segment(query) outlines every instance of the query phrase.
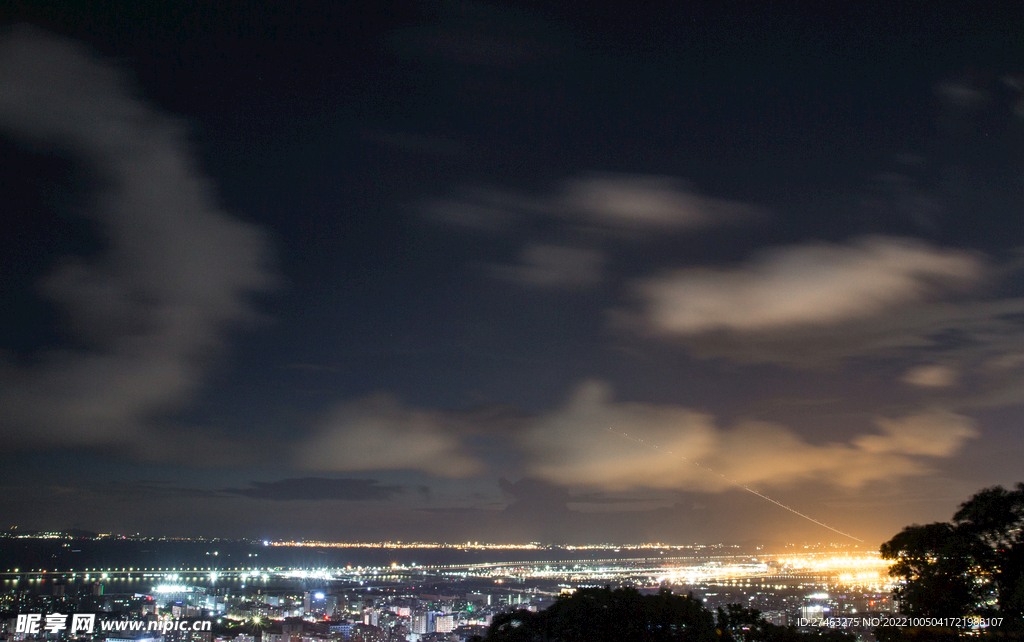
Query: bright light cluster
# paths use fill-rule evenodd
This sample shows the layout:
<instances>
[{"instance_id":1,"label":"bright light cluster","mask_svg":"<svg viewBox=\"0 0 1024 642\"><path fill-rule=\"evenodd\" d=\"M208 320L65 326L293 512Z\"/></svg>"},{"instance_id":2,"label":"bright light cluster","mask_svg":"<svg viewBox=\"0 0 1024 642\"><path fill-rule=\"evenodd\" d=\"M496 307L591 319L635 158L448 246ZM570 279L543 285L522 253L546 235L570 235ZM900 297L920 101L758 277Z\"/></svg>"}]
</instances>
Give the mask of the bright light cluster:
<instances>
[{"instance_id":1,"label":"bright light cluster","mask_svg":"<svg viewBox=\"0 0 1024 642\"><path fill-rule=\"evenodd\" d=\"M659 582L677 584L693 584L717 580L758 577L762 577L768 574L769 569L767 564L759 563L755 564L732 564L728 565L712 564L686 567L674 570L657 578Z\"/></svg>"},{"instance_id":2,"label":"bright light cluster","mask_svg":"<svg viewBox=\"0 0 1024 642\"><path fill-rule=\"evenodd\" d=\"M878 553L861 552L855 555L828 554L790 555L780 557L776 560L784 573L811 573L819 575L834 574L838 583L842 585L875 587L881 590L891 588L893 583L888 574L890 562L881 558Z\"/></svg>"}]
</instances>

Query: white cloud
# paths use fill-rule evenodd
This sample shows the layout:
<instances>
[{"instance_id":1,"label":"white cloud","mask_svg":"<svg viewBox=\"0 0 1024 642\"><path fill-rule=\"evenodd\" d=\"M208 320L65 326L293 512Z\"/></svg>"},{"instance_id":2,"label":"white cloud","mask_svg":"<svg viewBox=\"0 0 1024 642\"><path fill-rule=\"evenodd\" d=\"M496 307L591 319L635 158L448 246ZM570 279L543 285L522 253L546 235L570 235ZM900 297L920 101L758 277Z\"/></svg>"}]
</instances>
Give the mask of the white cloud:
<instances>
[{"instance_id":1,"label":"white cloud","mask_svg":"<svg viewBox=\"0 0 1024 642\"><path fill-rule=\"evenodd\" d=\"M1024 337L1019 320L1024 313L1024 299L971 300L960 302L910 302L869 318L852 318L829 325L794 325L756 332L710 332L680 336L694 355L700 358L726 358L743 363L771 363L810 367L832 364L849 357L904 357L915 361L938 358L965 363L992 359L998 361L1005 354L1016 354L1024 350ZM623 326L631 330L645 330L645 319L619 314Z\"/></svg>"},{"instance_id":2,"label":"white cloud","mask_svg":"<svg viewBox=\"0 0 1024 642\"><path fill-rule=\"evenodd\" d=\"M678 233L750 219L757 215L757 209L742 203L699 195L676 177L616 174L597 174L564 180L553 193L542 195L483 188L465 189L459 198L427 201L421 208L425 216L438 222L473 231L497 234L525 233L529 237L536 237L538 229L555 242L536 239L525 243L519 265L487 265L491 275L522 284L543 287L586 287L598 284L603 279L609 239L620 241L650 239L666 233Z\"/></svg>"},{"instance_id":3,"label":"white cloud","mask_svg":"<svg viewBox=\"0 0 1024 642\"><path fill-rule=\"evenodd\" d=\"M529 219L546 213L550 205L543 200L514 192L479 187L464 190L463 194L458 199L436 199L424 203L422 210L426 217L447 225L483 232L497 233L507 231Z\"/></svg>"},{"instance_id":4,"label":"white cloud","mask_svg":"<svg viewBox=\"0 0 1024 642\"><path fill-rule=\"evenodd\" d=\"M119 71L76 44L24 28L7 34L0 42L0 128L27 142L65 148L82 158L100 178L101 191L89 215L100 225L111 248L104 256L87 259L68 257L41 283L42 293L66 312L89 349L46 353L38 365L22 368L1 361L0 425L14 439L68 443L105 442L132 436L150 417L181 406L200 383L210 352L222 345L224 325L251 315L247 294L270 286L273 277L267 268L268 243L259 229L220 212L210 187L195 166L180 124L136 98Z\"/></svg>"},{"instance_id":5,"label":"white cloud","mask_svg":"<svg viewBox=\"0 0 1024 642\"><path fill-rule=\"evenodd\" d=\"M342 404L329 413L313 436L300 444L296 451L297 463L304 468L322 471L416 470L440 477L466 477L480 472L481 464L467 452L458 434L457 420L442 413L407 408L388 395L378 395L368 399Z\"/></svg>"},{"instance_id":6,"label":"white cloud","mask_svg":"<svg viewBox=\"0 0 1024 642\"><path fill-rule=\"evenodd\" d=\"M876 422L884 434L859 436L852 441L858 448L871 453L904 453L910 455L921 455L935 457L947 457L953 455L966 439L978 436L972 420L964 416L941 410L934 410L897 419L879 418Z\"/></svg>"},{"instance_id":7,"label":"white cloud","mask_svg":"<svg viewBox=\"0 0 1024 642\"><path fill-rule=\"evenodd\" d=\"M853 488L872 482L925 474L929 471L927 458L947 457L955 453L964 441L977 435L971 418L939 410L893 419L879 417L875 422L881 433L860 435L847 442L812 444L780 424L746 421L726 431L717 427L712 417L679 406L613 402L609 387L593 381L581 385L563 407L536 419L520 436L521 447L530 455L529 474L557 484L621 491L636 488L653 488L721 491L738 484L775 486L809 481Z\"/></svg>"},{"instance_id":8,"label":"white cloud","mask_svg":"<svg viewBox=\"0 0 1024 642\"><path fill-rule=\"evenodd\" d=\"M561 199L563 207L556 210L564 216L577 218L590 224L629 230L678 230L719 225L754 216L754 208L737 202L703 196L694 192L679 180L672 177L612 174L573 179L564 184Z\"/></svg>"},{"instance_id":9,"label":"white cloud","mask_svg":"<svg viewBox=\"0 0 1024 642\"><path fill-rule=\"evenodd\" d=\"M989 359L983 366L988 370L993 371L999 371L1014 370L1024 365L1024 353L1020 352L1009 352Z\"/></svg>"},{"instance_id":10,"label":"white cloud","mask_svg":"<svg viewBox=\"0 0 1024 642\"><path fill-rule=\"evenodd\" d=\"M933 248L925 244L904 239L872 237L847 245L814 244L775 249L739 267L721 270L693 268L643 280L636 286L645 303L644 317L650 327L659 332L687 335L718 330L758 332L803 325L828 325L873 316L892 308L924 300L928 295L950 286L976 282L982 277L982 263L975 255L959 251Z\"/></svg>"},{"instance_id":11,"label":"white cloud","mask_svg":"<svg viewBox=\"0 0 1024 642\"><path fill-rule=\"evenodd\" d=\"M665 176L619 174L597 174L564 180L553 193L546 195L532 195L520 192L478 188L466 190L458 199L436 200L426 204L424 210L429 217L456 226L485 231L507 231L519 226L543 221L633 235L682 231L733 223L758 216L756 208L743 203L701 195L679 179Z\"/></svg>"},{"instance_id":12,"label":"white cloud","mask_svg":"<svg viewBox=\"0 0 1024 642\"><path fill-rule=\"evenodd\" d=\"M922 387L948 387L955 384L957 379L957 371L949 366L939 365L923 365L911 368L904 373L900 380L911 385Z\"/></svg>"},{"instance_id":13,"label":"white cloud","mask_svg":"<svg viewBox=\"0 0 1024 642\"><path fill-rule=\"evenodd\" d=\"M959 80L950 80L938 84L935 88L936 94L947 102L950 106L967 111L977 110L991 99L989 91L981 88L970 82Z\"/></svg>"},{"instance_id":14,"label":"white cloud","mask_svg":"<svg viewBox=\"0 0 1024 642\"><path fill-rule=\"evenodd\" d=\"M602 271L605 258L600 251L591 249L565 246L540 244L529 244L523 251L520 265L494 266L495 274L502 278L527 285L543 287L572 288L584 288L598 284L602 278Z\"/></svg>"}]
</instances>

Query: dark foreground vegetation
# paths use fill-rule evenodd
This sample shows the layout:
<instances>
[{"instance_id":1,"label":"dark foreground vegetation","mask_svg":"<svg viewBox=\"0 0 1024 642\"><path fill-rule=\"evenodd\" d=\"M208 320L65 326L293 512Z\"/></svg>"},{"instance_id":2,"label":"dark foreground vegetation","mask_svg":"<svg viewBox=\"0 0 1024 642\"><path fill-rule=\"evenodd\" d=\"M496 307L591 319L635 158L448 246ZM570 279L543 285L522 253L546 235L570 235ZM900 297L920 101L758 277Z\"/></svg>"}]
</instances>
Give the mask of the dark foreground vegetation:
<instances>
[{"instance_id":1,"label":"dark foreground vegetation","mask_svg":"<svg viewBox=\"0 0 1024 642\"><path fill-rule=\"evenodd\" d=\"M883 545L881 551L883 558L895 561L889 572L902 582L895 592L902 615L931 618L975 618L1000 624L985 631L1003 638L1024 639L1024 484L1017 484L1015 491L998 486L982 490L960 506L951 521L909 526ZM961 636L965 631L932 629L923 631L903 630L879 631L879 639L926 639Z\"/></svg>"},{"instance_id":2,"label":"dark foreground vegetation","mask_svg":"<svg viewBox=\"0 0 1024 642\"><path fill-rule=\"evenodd\" d=\"M826 629L819 634L800 633L793 628L777 626L765 621L758 612L735 604L713 613L694 597L677 595L666 589L655 595L641 595L637 590L626 588L613 590L608 587L581 589L570 596L564 596L546 610L536 613L523 610L503 614L495 617L484 642L655 642L684 641L729 642L733 641L796 642L851 642L855 639L846 633Z\"/></svg>"},{"instance_id":3,"label":"dark foreground vegetation","mask_svg":"<svg viewBox=\"0 0 1024 642\"><path fill-rule=\"evenodd\" d=\"M902 613L909 615L939 617L962 616L1000 616L1019 623L1024 613L1024 484L1020 484L1011 492L999 486L983 490L962 505L951 521L909 526L880 547L883 558L894 560L890 573L904 582L896 592Z\"/></svg>"}]
</instances>

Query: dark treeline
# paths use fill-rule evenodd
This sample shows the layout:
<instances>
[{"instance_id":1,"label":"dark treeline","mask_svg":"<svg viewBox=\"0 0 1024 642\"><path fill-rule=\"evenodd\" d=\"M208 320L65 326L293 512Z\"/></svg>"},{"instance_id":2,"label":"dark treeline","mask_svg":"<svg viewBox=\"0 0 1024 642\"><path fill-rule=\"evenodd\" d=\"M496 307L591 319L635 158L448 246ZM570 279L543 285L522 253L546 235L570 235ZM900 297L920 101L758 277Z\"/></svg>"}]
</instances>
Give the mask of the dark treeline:
<instances>
[{"instance_id":1,"label":"dark treeline","mask_svg":"<svg viewBox=\"0 0 1024 642\"><path fill-rule=\"evenodd\" d=\"M984 489L962 504L950 522L909 526L880 547L883 558L895 561L889 573L901 581L895 592L901 614L929 618L976 618L990 622L999 622L999 626L990 628L987 632L1001 637L1024 638L1024 484L1017 484L1016 490L1007 490L1000 486ZM879 631L879 638L893 640L914 633L920 640L925 632ZM943 631L936 627L931 633L932 639L961 635L963 630Z\"/></svg>"},{"instance_id":2,"label":"dark treeline","mask_svg":"<svg viewBox=\"0 0 1024 642\"><path fill-rule=\"evenodd\" d=\"M538 613L522 610L495 616L487 635L481 642L657 642L684 641L729 642L741 640L747 642L852 642L855 637L839 631L824 629L819 633L800 633L795 628L777 626L765 621L758 611L735 604L713 612L692 596L675 595L666 588L654 595L643 595L631 588L613 589L606 587L581 589L570 596L562 596L549 608Z\"/></svg>"}]
</instances>

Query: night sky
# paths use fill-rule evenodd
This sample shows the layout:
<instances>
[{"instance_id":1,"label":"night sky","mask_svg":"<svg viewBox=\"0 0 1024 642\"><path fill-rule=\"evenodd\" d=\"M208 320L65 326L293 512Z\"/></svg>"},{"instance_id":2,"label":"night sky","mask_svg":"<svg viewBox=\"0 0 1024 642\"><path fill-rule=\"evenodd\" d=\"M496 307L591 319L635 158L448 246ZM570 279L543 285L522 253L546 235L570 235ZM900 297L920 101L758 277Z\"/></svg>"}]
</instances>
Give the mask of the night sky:
<instances>
[{"instance_id":1,"label":"night sky","mask_svg":"<svg viewBox=\"0 0 1024 642\"><path fill-rule=\"evenodd\" d=\"M996 3L828 11L822 4L782 5L535 3L182 3L154 2L5 7L0 47L0 517L7 525L169 535L524 542L704 542L760 540L853 542L742 489L743 484L874 547L907 524L946 520L975 490L1024 480L1024 6Z\"/></svg>"}]
</instances>

